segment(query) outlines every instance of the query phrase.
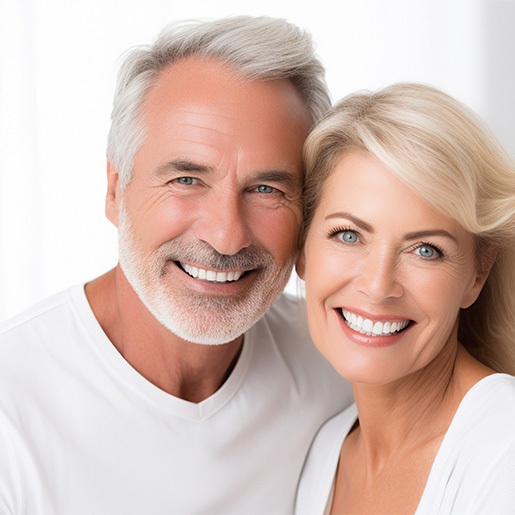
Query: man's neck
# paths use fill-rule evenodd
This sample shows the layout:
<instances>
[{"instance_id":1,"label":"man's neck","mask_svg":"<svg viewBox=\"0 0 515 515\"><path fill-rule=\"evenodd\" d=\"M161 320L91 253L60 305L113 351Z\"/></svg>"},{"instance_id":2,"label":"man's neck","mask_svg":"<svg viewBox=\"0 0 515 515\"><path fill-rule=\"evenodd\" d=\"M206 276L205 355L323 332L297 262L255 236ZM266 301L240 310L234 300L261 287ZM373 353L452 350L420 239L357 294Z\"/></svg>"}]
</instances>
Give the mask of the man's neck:
<instances>
[{"instance_id":1,"label":"man's neck","mask_svg":"<svg viewBox=\"0 0 515 515\"><path fill-rule=\"evenodd\" d=\"M86 295L94 314L105 333L116 348L128 363L145 378L159 388L172 395L188 401L197 403L207 398L216 392L229 376L237 361L242 347L243 336L232 342L221 345L206 345L194 344L183 340L161 325L143 304L126 279L120 268L116 268L86 285Z\"/></svg>"}]
</instances>

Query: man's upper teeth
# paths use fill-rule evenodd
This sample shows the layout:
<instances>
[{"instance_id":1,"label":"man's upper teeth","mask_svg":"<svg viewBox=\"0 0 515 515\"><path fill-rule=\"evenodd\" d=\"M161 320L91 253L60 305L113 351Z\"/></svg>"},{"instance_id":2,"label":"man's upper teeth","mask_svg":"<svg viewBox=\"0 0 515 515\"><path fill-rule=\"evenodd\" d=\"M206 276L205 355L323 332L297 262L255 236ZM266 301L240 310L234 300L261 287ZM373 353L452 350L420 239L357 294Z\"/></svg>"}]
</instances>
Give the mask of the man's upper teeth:
<instances>
[{"instance_id":1,"label":"man's upper teeth","mask_svg":"<svg viewBox=\"0 0 515 515\"><path fill-rule=\"evenodd\" d=\"M383 322L379 321L373 321L346 310L342 310L343 315L347 325L357 332L370 336L387 336L405 329L409 323L409 320L387 321Z\"/></svg>"},{"instance_id":2,"label":"man's upper teeth","mask_svg":"<svg viewBox=\"0 0 515 515\"><path fill-rule=\"evenodd\" d=\"M181 262L181 264L184 270L191 276L195 278L212 282L222 282L235 281L239 279L243 273L243 271L231 271L223 272L203 269L198 267L192 266Z\"/></svg>"}]
</instances>

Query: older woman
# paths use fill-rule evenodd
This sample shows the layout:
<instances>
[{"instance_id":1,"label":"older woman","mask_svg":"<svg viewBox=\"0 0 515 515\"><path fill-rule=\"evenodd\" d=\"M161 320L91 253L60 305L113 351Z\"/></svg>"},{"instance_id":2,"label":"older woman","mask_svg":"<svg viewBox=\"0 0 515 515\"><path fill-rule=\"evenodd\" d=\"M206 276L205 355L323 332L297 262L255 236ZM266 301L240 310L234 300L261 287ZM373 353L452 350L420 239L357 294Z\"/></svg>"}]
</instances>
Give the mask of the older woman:
<instances>
[{"instance_id":1,"label":"older woman","mask_svg":"<svg viewBox=\"0 0 515 515\"><path fill-rule=\"evenodd\" d=\"M317 435L304 468L295 509L300 513L512 513L515 508L515 379L515 318L515 170L512 162L472 112L449 96L427 85L398 84L377 92L350 95L334 107L309 136L305 149L307 169L304 249L296 267L305 282L309 325L316 345L340 374L352 382L356 404L328 422Z\"/></svg>"}]
</instances>

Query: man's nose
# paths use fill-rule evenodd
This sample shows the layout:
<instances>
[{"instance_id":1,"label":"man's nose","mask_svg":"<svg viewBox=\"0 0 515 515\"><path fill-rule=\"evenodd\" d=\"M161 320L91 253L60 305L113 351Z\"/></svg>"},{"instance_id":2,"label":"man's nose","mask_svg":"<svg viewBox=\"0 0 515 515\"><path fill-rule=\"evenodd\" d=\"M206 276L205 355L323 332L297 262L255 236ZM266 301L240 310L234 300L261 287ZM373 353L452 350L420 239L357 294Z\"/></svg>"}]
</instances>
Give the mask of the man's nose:
<instances>
[{"instance_id":1,"label":"man's nose","mask_svg":"<svg viewBox=\"0 0 515 515\"><path fill-rule=\"evenodd\" d=\"M226 255L233 255L237 253L242 249L251 245L252 241L244 200L232 192L225 195L213 195L208 199L204 199L203 206L199 218L195 221L194 233L197 238L207 243L219 253Z\"/></svg>"}]
</instances>

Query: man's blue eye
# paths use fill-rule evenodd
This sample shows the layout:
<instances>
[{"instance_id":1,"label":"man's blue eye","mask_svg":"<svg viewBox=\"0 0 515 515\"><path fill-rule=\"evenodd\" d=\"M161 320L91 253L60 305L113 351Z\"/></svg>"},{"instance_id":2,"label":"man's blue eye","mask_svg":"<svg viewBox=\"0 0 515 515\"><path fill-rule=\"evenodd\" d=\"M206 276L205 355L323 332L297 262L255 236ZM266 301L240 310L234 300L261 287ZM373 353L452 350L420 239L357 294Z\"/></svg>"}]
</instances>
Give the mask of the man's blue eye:
<instances>
[{"instance_id":1,"label":"man's blue eye","mask_svg":"<svg viewBox=\"0 0 515 515\"><path fill-rule=\"evenodd\" d=\"M181 177L177 179L177 182L184 185L192 185L193 183L193 178L191 177Z\"/></svg>"},{"instance_id":2,"label":"man's blue eye","mask_svg":"<svg viewBox=\"0 0 515 515\"><path fill-rule=\"evenodd\" d=\"M340 238L343 242L348 243L355 243L358 241L358 237L357 233L353 231L348 230L346 231L342 231L340 234Z\"/></svg>"},{"instance_id":3,"label":"man's blue eye","mask_svg":"<svg viewBox=\"0 0 515 515\"><path fill-rule=\"evenodd\" d=\"M260 193L272 193L274 190L274 188L266 185L261 185L257 187L257 191Z\"/></svg>"}]
</instances>

